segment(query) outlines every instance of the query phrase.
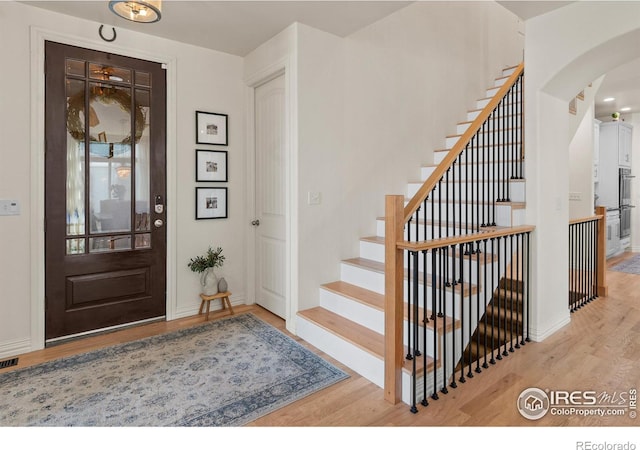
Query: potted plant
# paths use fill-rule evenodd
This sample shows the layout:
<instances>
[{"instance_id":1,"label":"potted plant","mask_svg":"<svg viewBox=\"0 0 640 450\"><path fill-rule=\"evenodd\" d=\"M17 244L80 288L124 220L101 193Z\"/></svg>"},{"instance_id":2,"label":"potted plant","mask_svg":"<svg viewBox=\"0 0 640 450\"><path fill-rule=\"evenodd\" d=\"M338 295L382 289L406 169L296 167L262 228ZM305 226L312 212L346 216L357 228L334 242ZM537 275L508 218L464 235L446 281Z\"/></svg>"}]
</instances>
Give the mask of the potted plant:
<instances>
[{"instance_id":1,"label":"potted plant","mask_svg":"<svg viewBox=\"0 0 640 450\"><path fill-rule=\"evenodd\" d=\"M222 254L223 250L220 246L214 250L210 246L205 254L191 259L187 266L194 272L201 273L200 282L203 288L203 294L208 295L214 295L218 293L218 279L215 273L214 269L222 266L226 257Z\"/></svg>"}]
</instances>

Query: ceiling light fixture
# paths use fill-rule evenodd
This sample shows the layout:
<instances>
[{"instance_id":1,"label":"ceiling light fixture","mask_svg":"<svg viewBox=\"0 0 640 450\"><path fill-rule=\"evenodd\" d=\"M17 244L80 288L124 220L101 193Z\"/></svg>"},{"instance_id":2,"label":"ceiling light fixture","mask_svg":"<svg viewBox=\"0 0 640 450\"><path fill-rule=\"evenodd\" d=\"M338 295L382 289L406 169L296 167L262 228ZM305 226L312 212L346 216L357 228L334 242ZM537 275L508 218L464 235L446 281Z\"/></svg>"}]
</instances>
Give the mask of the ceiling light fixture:
<instances>
[{"instance_id":1,"label":"ceiling light fixture","mask_svg":"<svg viewBox=\"0 0 640 450\"><path fill-rule=\"evenodd\" d=\"M608 98L604 98L603 101L604 102L611 102L615 100L615 98L613 97L606 97Z\"/></svg>"},{"instance_id":2,"label":"ceiling light fixture","mask_svg":"<svg viewBox=\"0 0 640 450\"><path fill-rule=\"evenodd\" d=\"M625 112L627 112L631 110L631 107L624 107L620 109L620 111Z\"/></svg>"},{"instance_id":3,"label":"ceiling light fixture","mask_svg":"<svg viewBox=\"0 0 640 450\"><path fill-rule=\"evenodd\" d=\"M117 15L131 21L143 23L149 23L158 22L161 18L161 0L140 0L132 1L116 0L109 2L109 8Z\"/></svg>"}]
</instances>

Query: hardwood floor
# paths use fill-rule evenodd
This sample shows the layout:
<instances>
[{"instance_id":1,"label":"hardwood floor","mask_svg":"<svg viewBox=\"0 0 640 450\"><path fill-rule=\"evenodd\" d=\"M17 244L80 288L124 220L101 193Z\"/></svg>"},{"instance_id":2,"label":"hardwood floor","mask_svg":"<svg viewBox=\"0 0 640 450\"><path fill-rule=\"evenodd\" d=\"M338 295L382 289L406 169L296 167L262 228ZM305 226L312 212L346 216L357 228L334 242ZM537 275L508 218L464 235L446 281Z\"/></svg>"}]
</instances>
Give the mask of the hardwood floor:
<instances>
[{"instance_id":1,"label":"hardwood floor","mask_svg":"<svg viewBox=\"0 0 640 450\"><path fill-rule=\"evenodd\" d=\"M445 395L413 414L405 404L392 405L384 401L382 389L295 337L300 342L350 374L350 378L261 418L248 425L253 427L344 426L406 427L412 426L637 426L640 422L629 417L608 417L568 415L562 416L548 414L537 422L522 418L516 408L517 397L525 389L531 387L555 390L588 390L612 394L639 387L640 351L640 276L608 271L609 296L600 298L571 315L571 323L542 343L529 343L521 349ZM18 368L65 356L198 324L204 320L202 315L168 322L156 323L75 341L20 356ZM235 307L236 314L249 311L288 334L281 319L257 306ZM625 254L607 262L609 266L633 255ZM566 295L558 293L558 301L566 302ZM225 316L225 313L211 313L214 319Z\"/></svg>"}]
</instances>

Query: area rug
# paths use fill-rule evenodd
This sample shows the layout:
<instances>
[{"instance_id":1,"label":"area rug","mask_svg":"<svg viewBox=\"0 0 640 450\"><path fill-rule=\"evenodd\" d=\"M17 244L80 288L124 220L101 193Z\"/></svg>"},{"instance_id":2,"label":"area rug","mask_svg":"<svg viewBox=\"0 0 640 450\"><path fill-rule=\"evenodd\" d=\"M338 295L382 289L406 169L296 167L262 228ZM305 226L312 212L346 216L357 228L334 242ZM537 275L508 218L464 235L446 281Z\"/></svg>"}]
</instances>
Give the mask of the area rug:
<instances>
[{"instance_id":1,"label":"area rug","mask_svg":"<svg viewBox=\"0 0 640 450\"><path fill-rule=\"evenodd\" d=\"M609 268L609 270L633 274L640 274L640 253L623 261Z\"/></svg>"},{"instance_id":2,"label":"area rug","mask_svg":"<svg viewBox=\"0 0 640 450\"><path fill-rule=\"evenodd\" d=\"M346 373L325 361L278 330L251 314L242 314L202 325L0 374L0 426L71 426L94 427L129 426L187 427L192 426L240 426L348 377Z\"/></svg>"}]
</instances>

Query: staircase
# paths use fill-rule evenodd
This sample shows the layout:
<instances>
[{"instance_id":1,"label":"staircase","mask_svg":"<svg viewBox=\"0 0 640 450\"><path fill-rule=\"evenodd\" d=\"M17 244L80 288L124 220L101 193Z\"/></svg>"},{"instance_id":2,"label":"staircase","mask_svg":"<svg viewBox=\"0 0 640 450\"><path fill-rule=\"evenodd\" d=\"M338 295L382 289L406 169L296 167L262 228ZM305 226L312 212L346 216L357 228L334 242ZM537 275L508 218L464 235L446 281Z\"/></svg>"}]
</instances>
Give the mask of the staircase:
<instances>
[{"instance_id":1,"label":"staircase","mask_svg":"<svg viewBox=\"0 0 640 450\"><path fill-rule=\"evenodd\" d=\"M402 371L402 401L410 405L416 390L416 380L423 377L425 366L431 380L424 379L424 388L434 392L437 386L446 385L456 367L467 365L485 355L485 348L472 343L483 341L493 333L493 346L507 345L505 338L522 317L516 319L490 315L496 304L506 298L513 304L514 295L523 286L519 280L510 279L503 273L510 262L514 247L503 247L506 258L501 261L492 253L495 245L486 243L477 246L478 253L465 254L464 248L440 253L438 258L416 259L412 273L407 251L404 260L405 270L404 343L407 355L411 356L412 329L420 328L420 346L426 350L425 357L404 359ZM340 280L320 286L319 307L298 312L297 335L382 388L385 384L385 217L376 218L376 235L361 238L359 256L340 262ZM477 137L478 157L471 162L460 159L452 172L424 202L422 216L405 227L414 241L425 241L453 235L460 236L517 226L524 223L525 201L525 179L513 175L511 165L519 162L521 152L514 158L502 157L498 164L495 155L483 149L493 142L502 147L521 140L520 122L514 113L508 120L483 126ZM486 92L486 97L477 101L477 109L468 112L466 120L457 125L456 134L445 137L445 148L434 151L434 164L421 168L421 180L408 183L405 206L441 164L447 164L447 155L481 112L517 68L507 68ZM408 279L413 272L421 289L415 293L416 301L410 307L407 303L411 283ZM446 347L453 349L452 361L459 361L457 365L434 359ZM485 280L487 288L480 281L449 285L443 274L464 280ZM439 305L429 299L436 290L441 299ZM431 320L410 325L417 316ZM474 313L469 306L474 302L479 304ZM473 329L467 330L465 323L473 323ZM505 308L498 308L499 314L507 314ZM521 335L525 323L518 322ZM468 189L471 179L475 188ZM495 339L499 330L501 339ZM519 101L519 94L512 99Z\"/></svg>"}]
</instances>

